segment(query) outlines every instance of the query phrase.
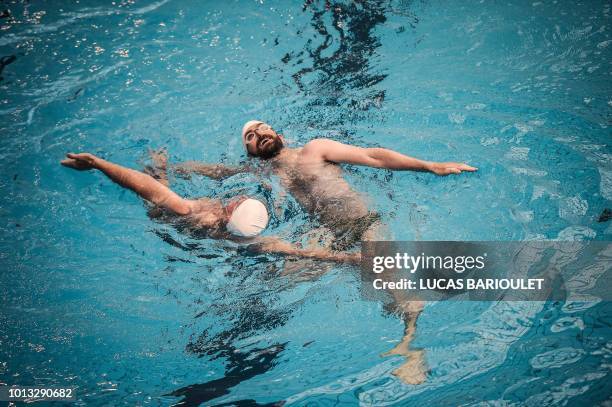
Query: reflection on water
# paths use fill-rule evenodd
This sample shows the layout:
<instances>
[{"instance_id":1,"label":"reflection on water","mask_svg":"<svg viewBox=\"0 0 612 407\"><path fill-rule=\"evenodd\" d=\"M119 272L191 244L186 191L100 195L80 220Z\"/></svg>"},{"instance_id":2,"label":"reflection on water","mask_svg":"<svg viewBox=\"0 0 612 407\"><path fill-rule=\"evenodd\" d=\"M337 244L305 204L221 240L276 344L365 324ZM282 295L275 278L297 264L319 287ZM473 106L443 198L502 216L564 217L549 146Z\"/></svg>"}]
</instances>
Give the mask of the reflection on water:
<instances>
[{"instance_id":1,"label":"reflection on water","mask_svg":"<svg viewBox=\"0 0 612 407\"><path fill-rule=\"evenodd\" d=\"M319 2L307 1L304 5L304 11L312 13L311 24L317 34L307 40L303 49L290 52L283 57L282 62L297 70L292 76L300 91L307 96L316 96L310 108L318 107L340 109L349 114L356 110L367 110L371 107L380 107L384 99L384 89L378 91L375 86L385 79L386 74L373 72L371 60L380 44L378 37L374 35L374 29L386 21L385 12L386 2L379 1L347 3L339 2ZM325 121L325 125L330 127L344 124L349 117L336 117L336 121ZM312 117L306 125L321 126L322 115L318 117Z\"/></svg>"}]
</instances>

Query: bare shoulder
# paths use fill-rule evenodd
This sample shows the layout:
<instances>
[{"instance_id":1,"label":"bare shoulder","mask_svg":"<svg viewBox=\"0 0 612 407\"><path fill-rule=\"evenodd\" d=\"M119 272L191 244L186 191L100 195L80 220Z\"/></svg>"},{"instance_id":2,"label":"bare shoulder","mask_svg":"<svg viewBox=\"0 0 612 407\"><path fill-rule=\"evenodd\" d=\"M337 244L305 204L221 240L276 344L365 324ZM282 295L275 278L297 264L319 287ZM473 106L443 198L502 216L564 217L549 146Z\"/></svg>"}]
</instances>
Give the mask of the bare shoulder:
<instances>
[{"instance_id":1,"label":"bare shoulder","mask_svg":"<svg viewBox=\"0 0 612 407\"><path fill-rule=\"evenodd\" d=\"M341 143L339 143L333 140L322 138L314 139L307 143L302 149L302 154L309 156L323 156L325 152L332 148L334 148Z\"/></svg>"}]
</instances>

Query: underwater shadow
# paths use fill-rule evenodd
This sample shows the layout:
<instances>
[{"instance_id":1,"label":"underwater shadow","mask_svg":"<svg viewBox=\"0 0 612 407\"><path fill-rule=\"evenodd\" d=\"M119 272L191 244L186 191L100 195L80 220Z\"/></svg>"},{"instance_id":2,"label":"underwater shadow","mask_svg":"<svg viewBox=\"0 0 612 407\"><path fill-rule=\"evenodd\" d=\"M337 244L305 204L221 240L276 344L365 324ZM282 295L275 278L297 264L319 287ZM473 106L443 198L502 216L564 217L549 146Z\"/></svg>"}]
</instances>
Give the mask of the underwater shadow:
<instances>
[{"instance_id":1,"label":"underwater shadow","mask_svg":"<svg viewBox=\"0 0 612 407\"><path fill-rule=\"evenodd\" d=\"M175 406L197 406L214 399L229 394L230 389L245 381L268 371L274 367L280 353L284 350L287 343L275 344L266 348L256 348L243 352L230 345L226 347L226 355L228 359L228 366L223 377L203 383L189 385L173 391L165 396L183 397ZM215 405L219 406L284 406L284 401L261 404L252 399L243 399Z\"/></svg>"}]
</instances>

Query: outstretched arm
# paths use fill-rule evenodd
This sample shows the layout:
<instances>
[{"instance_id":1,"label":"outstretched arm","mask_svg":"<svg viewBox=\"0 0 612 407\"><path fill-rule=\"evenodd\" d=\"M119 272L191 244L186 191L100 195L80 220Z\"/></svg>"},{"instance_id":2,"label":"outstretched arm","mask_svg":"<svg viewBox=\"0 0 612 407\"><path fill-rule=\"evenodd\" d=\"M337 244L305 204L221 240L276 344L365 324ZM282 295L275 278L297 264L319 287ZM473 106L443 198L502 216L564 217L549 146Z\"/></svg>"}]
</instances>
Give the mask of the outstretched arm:
<instances>
[{"instance_id":1,"label":"outstretched arm","mask_svg":"<svg viewBox=\"0 0 612 407\"><path fill-rule=\"evenodd\" d=\"M442 163L426 161L404 155L395 151L383 148L362 148L345 144L335 141L327 139L317 139L310 142L304 147L303 154L309 156L318 157L330 162L360 165L395 170L429 171L439 175L459 174L463 171L468 171L472 172L478 169L463 163L447 162Z\"/></svg>"},{"instance_id":2,"label":"outstretched arm","mask_svg":"<svg viewBox=\"0 0 612 407\"><path fill-rule=\"evenodd\" d=\"M189 178L191 173L202 175L215 180L221 180L232 176L239 173L249 172L251 169L245 166L232 167L219 164L208 164L195 161L187 161L173 166L173 168L178 175L184 178Z\"/></svg>"},{"instance_id":3,"label":"outstretched arm","mask_svg":"<svg viewBox=\"0 0 612 407\"><path fill-rule=\"evenodd\" d=\"M62 160L61 164L67 167L79 170L84 170L97 169L101 171L117 184L132 190L146 200L151 202L156 205L170 210L180 215L186 215L190 213L192 208L192 201L187 200L182 198L167 187L150 176L144 173L117 165L88 153L81 153L77 154L69 153L66 159Z\"/></svg>"},{"instance_id":4,"label":"outstretched arm","mask_svg":"<svg viewBox=\"0 0 612 407\"><path fill-rule=\"evenodd\" d=\"M294 256L343 263L359 264L361 260L361 253L336 252L322 248L314 248L304 249L282 240L276 237L260 237L257 242L249 245L246 249L253 253L263 253L278 254Z\"/></svg>"}]
</instances>

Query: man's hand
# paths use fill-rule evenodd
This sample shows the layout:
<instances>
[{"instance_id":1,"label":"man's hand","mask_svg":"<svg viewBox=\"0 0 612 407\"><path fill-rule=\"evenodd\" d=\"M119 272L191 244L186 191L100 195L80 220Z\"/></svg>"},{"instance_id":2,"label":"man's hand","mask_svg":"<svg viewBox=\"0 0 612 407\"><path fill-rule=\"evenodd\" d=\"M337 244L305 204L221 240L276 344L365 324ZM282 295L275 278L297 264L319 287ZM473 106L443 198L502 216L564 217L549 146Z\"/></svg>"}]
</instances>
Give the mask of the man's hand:
<instances>
[{"instance_id":1,"label":"man's hand","mask_svg":"<svg viewBox=\"0 0 612 407\"><path fill-rule=\"evenodd\" d=\"M361 260L362 260L360 252L354 252L352 253L348 253L340 254L339 257L340 260L347 263L357 265L361 264Z\"/></svg>"},{"instance_id":2,"label":"man's hand","mask_svg":"<svg viewBox=\"0 0 612 407\"><path fill-rule=\"evenodd\" d=\"M478 170L476 168L463 163L448 162L442 163L433 162L428 165L428 170L438 175L443 176L454 174L459 174L463 171L473 172Z\"/></svg>"},{"instance_id":3,"label":"man's hand","mask_svg":"<svg viewBox=\"0 0 612 407\"><path fill-rule=\"evenodd\" d=\"M66 156L67 158L61 161L61 165L68 167L81 171L85 170L89 170L95 168L95 162L97 158L95 155L88 153L80 153L76 154L72 153L68 153Z\"/></svg>"},{"instance_id":4,"label":"man's hand","mask_svg":"<svg viewBox=\"0 0 612 407\"><path fill-rule=\"evenodd\" d=\"M191 174L196 171L196 167L193 162L184 162L186 163L177 164L172 166L172 168L176 175L181 178L186 179L191 179Z\"/></svg>"},{"instance_id":5,"label":"man's hand","mask_svg":"<svg viewBox=\"0 0 612 407\"><path fill-rule=\"evenodd\" d=\"M165 147L155 150L149 149L149 155L154 166L161 169L165 170L167 169L168 155L167 149Z\"/></svg>"}]
</instances>

